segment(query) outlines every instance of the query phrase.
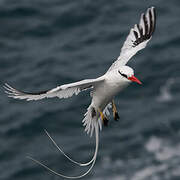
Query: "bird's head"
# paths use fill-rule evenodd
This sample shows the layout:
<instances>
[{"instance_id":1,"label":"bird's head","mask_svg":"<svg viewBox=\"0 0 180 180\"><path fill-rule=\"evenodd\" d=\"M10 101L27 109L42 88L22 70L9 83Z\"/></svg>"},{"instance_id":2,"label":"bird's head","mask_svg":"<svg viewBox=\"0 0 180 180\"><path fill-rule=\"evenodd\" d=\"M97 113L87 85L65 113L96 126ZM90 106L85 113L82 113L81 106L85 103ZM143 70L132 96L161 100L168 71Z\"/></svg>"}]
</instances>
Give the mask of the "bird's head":
<instances>
[{"instance_id":1,"label":"bird's head","mask_svg":"<svg viewBox=\"0 0 180 180\"><path fill-rule=\"evenodd\" d=\"M127 66L122 66L118 69L118 73L122 76L121 77L125 79L123 80L126 80L138 83L138 84L142 84L134 75L134 71L131 67Z\"/></svg>"}]
</instances>

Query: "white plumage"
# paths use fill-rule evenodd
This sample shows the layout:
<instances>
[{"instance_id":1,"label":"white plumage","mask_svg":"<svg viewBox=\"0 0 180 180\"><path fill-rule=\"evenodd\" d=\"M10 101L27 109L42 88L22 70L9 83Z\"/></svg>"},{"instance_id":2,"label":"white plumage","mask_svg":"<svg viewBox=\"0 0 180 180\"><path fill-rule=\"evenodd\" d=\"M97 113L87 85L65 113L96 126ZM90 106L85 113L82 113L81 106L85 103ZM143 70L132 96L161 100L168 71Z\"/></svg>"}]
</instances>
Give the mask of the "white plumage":
<instances>
[{"instance_id":1,"label":"white plumage","mask_svg":"<svg viewBox=\"0 0 180 180\"><path fill-rule=\"evenodd\" d=\"M120 55L117 59L111 66L105 74L95 79L88 79L73 83L62 85L50 90L36 93L27 93L16 89L7 84L4 85L5 91L8 95L10 97L17 99L25 99L28 101L35 100L39 100L45 98L53 98L51 97L66 98L73 96L71 95L76 95L85 90L90 89L92 90L91 95L92 99L91 103L86 112L84 116L85 116L82 122L85 127L85 131L92 136L95 128L96 142L96 150L93 157L89 162L85 163L79 163L73 160L62 151L48 133L46 132L49 137L56 147L72 162L81 166L86 166L91 164L91 166L87 172L79 176L70 177L56 172L40 162L32 158L31 159L45 168L57 175L62 177L69 178L79 178L85 176L91 170L95 163L97 154L99 138L98 135L99 129L102 129L102 112L107 116L110 114L108 109L111 108L111 104L116 94L118 93L132 81L136 82L140 84L142 83L134 76L134 70L128 66L126 66L127 62L140 50L146 47L147 44L152 37L153 33L155 29L156 21L155 9L156 8L152 7L147 10L146 14L142 14L140 20L139 24L135 24L131 30L125 41L121 50Z\"/></svg>"}]
</instances>

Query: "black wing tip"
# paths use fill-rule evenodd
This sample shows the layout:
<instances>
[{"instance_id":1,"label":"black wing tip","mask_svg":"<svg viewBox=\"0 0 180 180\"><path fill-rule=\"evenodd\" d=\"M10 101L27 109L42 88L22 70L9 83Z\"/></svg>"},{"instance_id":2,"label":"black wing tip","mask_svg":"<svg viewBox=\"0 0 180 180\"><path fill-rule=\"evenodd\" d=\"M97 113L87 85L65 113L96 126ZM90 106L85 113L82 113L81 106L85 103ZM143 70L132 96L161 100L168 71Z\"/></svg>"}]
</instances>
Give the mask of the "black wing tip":
<instances>
[{"instance_id":1,"label":"black wing tip","mask_svg":"<svg viewBox=\"0 0 180 180\"><path fill-rule=\"evenodd\" d=\"M154 30L155 32L156 24L156 18L157 20L156 12L156 8L154 7L151 9L153 10L154 18Z\"/></svg>"},{"instance_id":2,"label":"black wing tip","mask_svg":"<svg viewBox=\"0 0 180 180\"><path fill-rule=\"evenodd\" d=\"M144 12L140 15L143 16L150 12L150 11L153 12L154 16L156 16L156 8L153 6L149 7L146 11L146 13L144 13Z\"/></svg>"},{"instance_id":3,"label":"black wing tip","mask_svg":"<svg viewBox=\"0 0 180 180\"><path fill-rule=\"evenodd\" d=\"M27 94L36 95L40 95L45 94L49 91L47 89L46 91L42 91L33 93L25 93Z\"/></svg>"},{"instance_id":4,"label":"black wing tip","mask_svg":"<svg viewBox=\"0 0 180 180\"><path fill-rule=\"evenodd\" d=\"M15 89L8 84L9 83L4 83L3 88L4 88L4 92L7 94L9 94L13 92L14 90Z\"/></svg>"},{"instance_id":5,"label":"black wing tip","mask_svg":"<svg viewBox=\"0 0 180 180\"><path fill-rule=\"evenodd\" d=\"M141 15L141 19L143 22L144 23L144 27L139 24L137 25L139 33L138 31L137 33L137 31L133 29L133 32L136 40L134 41L133 46L134 47L135 47L141 43L145 41L150 39L152 36L155 30L156 24L156 11L154 6L153 6L149 8L148 8L146 12L147 13L142 13ZM142 32L144 29L144 35ZM137 35L140 34L140 37Z\"/></svg>"},{"instance_id":6,"label":"black wing tip","mask_svg":"<svg viewBox=\"0 0 180 180\"><path fill-rule=\"evenodd\" d=\"M150 28L152 28L150 36L151 35L152 36L155 30L156 26L156 10L154 6L152 6L151 9L150 14L153 16L154 20L153 18L153 22L152 26L154 26Z\"/></svg>"},{"instance_id":7,"label":"black wing tip","mask_svg":"<svg viewBox=\"0 0 180 180\"><path fill-rule=\"evenodd\" d=\"M28 93L30 92L21 91L14 88L7 83L4 83L3 87L5 91L6 94L10 95L14 94L14 95L18 94L19 95L40 95L44 94L48 92L48 90L44 91L36 92Z\"/></svg>"},{"instance_id":8,"label":"black wing tip","mask_svg":"<svg viewBox=\"0 0 180 180\"><path fill-rule=\"evenodd\" d=\"M150 39L152 36L155 30L156 22L156 11L154 6L153 6L149 8L148 7L145 17L146 22L148 18L149 24L150 22L150 27L148 27L148 31L150 32L146 32L147 36L147 39Z\"/></svg>"},{"instance_id":9,"label":"black wing tip","mask_svg":"<svg viewBox=\"0 0 180 180\"><path fill-rule=\"evenodd\" d=\"M156 9L153 5L152 7L148 8L147 12L152 13L154 17L154 21L156 21Z\"/></svg>"}]
</instances>

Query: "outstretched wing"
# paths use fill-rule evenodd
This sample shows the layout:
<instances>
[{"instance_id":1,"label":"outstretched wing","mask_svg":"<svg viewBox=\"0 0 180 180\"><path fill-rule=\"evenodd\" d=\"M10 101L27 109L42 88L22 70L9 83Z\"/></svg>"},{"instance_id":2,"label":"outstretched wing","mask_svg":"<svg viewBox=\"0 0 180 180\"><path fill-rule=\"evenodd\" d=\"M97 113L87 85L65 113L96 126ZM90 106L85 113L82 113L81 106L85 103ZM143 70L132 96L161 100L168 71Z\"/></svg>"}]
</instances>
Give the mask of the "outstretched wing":
<instances>
[{"instance_id":1,"label":"outstretched wing","mask_svg":"<svg viewBox=\"0 0 180 180\"><path fill-rule=\"evenodd\" d=\"M146 47L147 44L151 38L155 30L156 22L156 17L155 8L153 7L150 8L149 7L145 15L144 12L141 16L139 24L135 24L134 28L131 29L129 34L127 37L126 41L125 41L121 50L120 55L118 58L111 66L108 70L109 71L110 71L119 67L120 66L125 65L130 59L133 56L140 50Z\"/></svg>"},{"instance_id":2,"label":"outstretched wing","mask_svg":"<svg viewBox=\"0 0 180 180\"><path fill-rule=\"evenodd\" d=\"M39 100L45 98L59 97L60 98L66 98L70 97L75 94L76 95L80 93L81 91L86 90L95 86L104 81L104 79L105 78L101 77L96 79L91 79L83 80L78 82L62 85L50 90L36 93L29 93L17 90L18 89L15 89L6 83L4 86L5 90L5 91L8 95L10 97L17 99L26 99L27 101L34 100Z\"/></svg>"}]
</instances>

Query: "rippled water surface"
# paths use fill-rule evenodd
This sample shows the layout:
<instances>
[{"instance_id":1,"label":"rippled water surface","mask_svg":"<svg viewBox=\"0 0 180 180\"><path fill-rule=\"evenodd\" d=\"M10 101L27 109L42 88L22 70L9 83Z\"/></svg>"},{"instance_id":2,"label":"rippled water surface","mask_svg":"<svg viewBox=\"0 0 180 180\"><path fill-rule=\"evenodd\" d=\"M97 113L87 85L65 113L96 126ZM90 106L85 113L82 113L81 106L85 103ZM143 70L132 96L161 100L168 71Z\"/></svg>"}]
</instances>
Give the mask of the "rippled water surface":
<instances>
[{"instance_id":1,"label":"rippled water surface","mask_svg":"<svg viewBox=\"0 0 180 180\"><path fill-rule=\"evenodd\" d=\"M110 121L109 128L104 128L100 135L100 147L97 162L92 172L83 179L94 180L180 180L180 64L180 1L176 0L171 1L155 0L144 1L116 0L30 0L0 0L0 80L1 86L6 82L19 89L26 91L35 91L50 89L58 85L72 82L87 78L94 78L104 73L119 54L122 45L130 29L135 23L139 22L140 14L152 5L156 7L157 13L157 29L147 48L138 53L128 64L135 69L136 76L143 82L142 86L132 84L115 98L120 117L119 122ZM65 151L78 161L86 161L92 156L94 147L94 139L88 137L85 133L81 122L90 102L89 92L84 92L67 100L61 100L57 98L31 102L16 100L8 98L1 87L0 94L0 180L40 180L59 179L25 157L29 154L44 162L57 171L72 175L77 175L86 170L72 165L57 151L44 133L44 129L48 130Z\"/></svg>"}]
</instances>

